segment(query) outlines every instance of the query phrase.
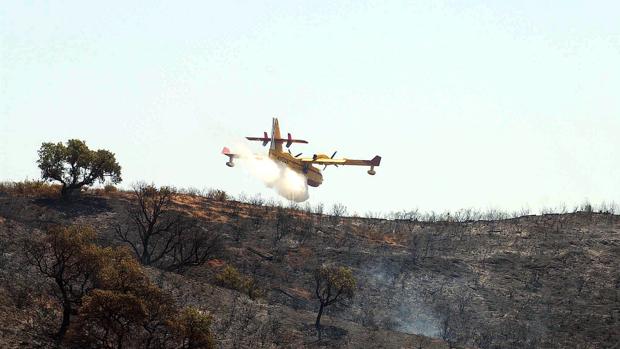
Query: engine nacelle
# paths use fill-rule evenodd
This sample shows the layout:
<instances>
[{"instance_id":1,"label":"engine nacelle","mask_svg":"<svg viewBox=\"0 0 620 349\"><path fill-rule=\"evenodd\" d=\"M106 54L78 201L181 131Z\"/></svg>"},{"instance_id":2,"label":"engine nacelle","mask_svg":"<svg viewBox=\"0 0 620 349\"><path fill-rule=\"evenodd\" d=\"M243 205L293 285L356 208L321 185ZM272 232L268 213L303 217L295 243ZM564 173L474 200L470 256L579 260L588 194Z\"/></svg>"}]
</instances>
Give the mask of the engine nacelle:
<instances>
[{"instance_id":1,"label":"engine nacelle","mask_svg":"<svg viewBox=\"0 0 620 349\"><path fill-rule=\"evenodd\" d=\"M231 161L227 162L226 163L227 166L232 168L233 166L234 168L234 163Z\"/></svg>"}]
</instances>

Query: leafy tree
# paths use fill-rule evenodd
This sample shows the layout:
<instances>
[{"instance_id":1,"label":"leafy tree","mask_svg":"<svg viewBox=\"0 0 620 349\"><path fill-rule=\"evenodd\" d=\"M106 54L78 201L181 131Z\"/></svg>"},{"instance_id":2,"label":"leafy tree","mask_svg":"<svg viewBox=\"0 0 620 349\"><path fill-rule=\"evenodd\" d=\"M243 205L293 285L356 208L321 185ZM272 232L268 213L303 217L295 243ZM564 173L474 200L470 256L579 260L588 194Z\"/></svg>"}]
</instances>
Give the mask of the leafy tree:
<instances>
[{"instance_id":1,"label":"leafy tree","mask_svg":"<svg viewBox=\"0 0 620 349\"><path fill-rule=\"evenodd\" d=\"M57 181L62 184L61 195L66 198L75 195L79 195L80 189L84 186L91 185L97 181L101 183L105 182L106 177L109 177L112 183L117 183L121 182L121 167L117 162L114 154L107 150L90 150L83 140L71 139L66 142L66 145L61 142L57 143L43 143L41 147L38 151L39 158L37 162L44 180Z\"/></svg>"},{"instance_id":2,"label":"leafy tree","mask_svg":"<svg viewBox=\"0 0 620 349\"><path fill-rule=\"evenodd\" d=\"M43 274L54 280L54 290L51 294L58 298L62 311L61 325L55 337L59 344L64 343L71 347L88 348L112 348L133 347L156 348L213 348L214 344L209 327L211 318L201 313L179 312L171 295L154 285L128 248L100 248L92 242L95 235L93 228L79 226L49 228L43 236L29 242L26 249L28 260Z\"/></svg>"},{"instance_id":3,"label":"leafy tree","mask_svg":"<svg viewBox=\"0 0 620 349\"><path fill-rule=\"evenodd\" d=\"M168 326L168 322L175 318L177 312L172 297L153 285L129 250L123 248L119 249L105 248L101 253L101 258L107 262L98 270L95 282L96 288L84 297L83 305L80 309L78 320L70 328L70 342L80 347L115 348L126 346L133 347L141 344L147 348L158 347L163 349L171 338L172 329Z\"/></svg>"},{"instance_id":4,"label":"leafy tree","mask_svg":"<svg viewBox=\"0 0 620 349\"><path fill-rule=\"evenodd\" d=\"M136 295L110 290L95 289L84 299L84 303L80 310L79 319L72 328L69 337L71 344L81 347L121 348L131 340L139 330L139 325L147 316L147 312L143 303Z\"/></svg>"},{"instance_id":5,"label":"leafy tree","mask_svg":"<svg viewBox=\"0 0 620 349\"><path fill-rule=\"evenodd\" d=\"M344 300L353 298L356 285L356 281L350 268L344 267L322 266L316 269L314 274L316 285L315 293L320 303L320 305L315 324L319 338L321 340L321 331L320 320L325 307Z\"/></svg>"},{"instance_id":6,"label":"leafy tree","mask_svg":"<svg viewBox=\"0 0 620 349\"><path fill-rule=\"evenodd\" d=\"M210 316L201 312L197 309L193 307L186 307L175 320L173 325L176 331L176 333L180 338L181 349L215 348L215 342L211 333L210 328L212 320Z\"/></svg>"},{"instance_id":7,"label":"leafy tree","mask_svg":"<svg viewBox=\"0 0 620 349\"><path fill-rule=\"evenodd\" d=\"M62 317L61 324L55 336L58 341L62 341L70 324L71 319L85 294L92 289L96 271L102 262L97 257L98 249L91 243L95 233L90 227L77 226L50 228L42 238L29 241L26 250L28 261L47 277L53 279L55 284L55 289L52 293L58 300L62 309Z\"/></svg>"},{"instance_id":8,"label":"leafy tree","mask_svg":"<svg viewBox=\"0 0 620 349\"><path fill-rule=\"evenodd\" d=\"M179 312L172 297L153 284L145 273L140 264L132 255L131 251L125 248L117 249L106 248L102 250L101 257L107 261L98 271L95 283L96 288L84 297L77 321L71 324L69 332L69 343L75 347L86 348L120 348L124 347L139 348L211 348L215 346L210 330L211 318L192 308Z\"/></svg>"}]
</instances>

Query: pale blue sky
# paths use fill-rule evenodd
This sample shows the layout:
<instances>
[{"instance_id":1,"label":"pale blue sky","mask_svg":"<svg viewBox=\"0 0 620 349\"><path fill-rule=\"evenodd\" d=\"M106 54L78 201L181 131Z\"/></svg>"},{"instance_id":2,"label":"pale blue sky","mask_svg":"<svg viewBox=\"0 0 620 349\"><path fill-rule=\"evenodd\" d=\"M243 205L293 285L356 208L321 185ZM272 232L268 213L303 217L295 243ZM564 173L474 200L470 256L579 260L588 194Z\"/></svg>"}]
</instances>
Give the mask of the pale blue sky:
<instances>
[{"instance_id":1,"label":"pale blue sky","mask_svg":"<svg viewBox=\"0 0 620 349\"><path fill-rule=\"evenodd\" d=\"M376 176L368 176L363 168L328 168L323 186L311 189L309 202L341 202L359 213L417 208L424 210L497 207L510 210L589 201L620 201L620 3L616 1L356 1L288 1L104 2L66 1L62 2L6 1L0 4L0 181L39 177L35 153L42 142L81 138L92 147L114 151L122 167L125 187L138 180L188 187L218 187L232 193L276 195L238 168L227 168L220 148L242 136L259 135L269 128L272 116L278 116L283 130L311 142L292 149L306 153L339 151L339 155L356 158L384 157Z\"/></svg>"}]
</instances>

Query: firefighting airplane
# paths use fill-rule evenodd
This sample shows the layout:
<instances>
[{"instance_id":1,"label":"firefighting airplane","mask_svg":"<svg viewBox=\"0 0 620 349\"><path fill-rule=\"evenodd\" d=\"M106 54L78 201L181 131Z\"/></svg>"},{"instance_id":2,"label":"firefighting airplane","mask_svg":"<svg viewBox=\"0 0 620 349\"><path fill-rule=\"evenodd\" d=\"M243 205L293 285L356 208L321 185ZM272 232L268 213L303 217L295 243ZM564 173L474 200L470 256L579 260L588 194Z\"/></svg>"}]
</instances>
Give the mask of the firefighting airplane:
<instances>
[{"instance_id":1,"label":"firefighting airplane","mask_svg":"<svg viewBox=\"0 0 620 349\"><path fill-rule=\"evenodd\" d=\"M317 187L323 183L322 171L313 165L324 165L323 171L328 165L333 165L337 167L340 165L347 166L351 165L356 166L371 166L367 172L370 176L376 174L374 167L380 165L381 157L377 156L370 160L358 160L342 158L335 158L336 152L333 153L331 157L324 154L315 154L309 158L300 157L302 153L293 156L289 148L294 143L299 143L308 144L307 140L293 139L289 132L287 138L281 138L278 119L273 117L271 138L265 131L262 137L245 137L251 141L261 141L263 146L271 143L269 151L269 158L284 164L293 170L304 175L307 179L308 186ZM229 148L223 147L222 154L229 157L229 161L225 164L230 167L234 166L233 158L239 158L239 154L235 154L230 152ZM283 151L282 144L285 144L287 151Z\"/></svg>"}]
</instances>

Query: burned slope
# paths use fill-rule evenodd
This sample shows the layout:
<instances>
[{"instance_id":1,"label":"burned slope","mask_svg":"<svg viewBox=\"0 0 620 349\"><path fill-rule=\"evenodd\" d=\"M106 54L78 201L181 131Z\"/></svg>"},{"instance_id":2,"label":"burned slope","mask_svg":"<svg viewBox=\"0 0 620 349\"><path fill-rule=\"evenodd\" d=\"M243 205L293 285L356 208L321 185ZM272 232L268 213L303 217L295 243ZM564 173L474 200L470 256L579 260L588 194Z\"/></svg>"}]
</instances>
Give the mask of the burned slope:
<instances>
[{"instance_id":1,"label":"burned slope","mask_svg":"<svg viewBox=\"0 0 620 349\"><path fill-rule=\"evenodd\" d=\"M532 216L499 221L457 222L424 222L332 217L299 210L185 195L175 197L173 209L206 224L215 225L221 238L220 248L211 255L207 263L189 268L181 275L152 268L149 273L159 285L173 293L179 303L196 305L213 313L215 334L221 347L363 347L371 343L376 347L447 347L446 342L456 345L486 348L560 347L610 347L619 341L620 279L619 271L620 239L620 220L615 215L590 213ZM90 195L70 204L33 197L0 197L0 228L3 245L2 290L5 296L2 311L16 316L3 317L3 335L10 347L28 338L27 343L45 343L36 321L53 318L53 309L37 291L45 281L20 263L19 246L33 231L55 223L67 224L82 223L96 226L101 245L122 244L115 236L115 227L126 220L126 210L133 197L127 193L115 193L106 196ZM324 320L327 338L318 343L312 326L318 305L314 295L313 270L322 263L351 267L358 282L354 300L345 306L327 308ZM218 277L227 266L234 266L243 277L253 281L252 298L246 289L227 289ZM42 304L47 304L49 314L42 314Z\"/></svg>"},{"instance_id":2,"label":"burned slope","mask_svg":"<svg viewBox=\"0 0 620 349\"><path fill-rule=\"evenodd\" d=\"M230 219L226 260L267 286L269 302L307 311L315 310L312 273L315 267L324 263L350 266L358 279L358 293L350 307L329 309L327 314L372 328L438 337L455 344L483 347L605 347L618 342L619 256L619 221L616 215L587 212L559 215L530 216L507 220L468 222L438 222L394 221L329 217L296 210L286 210L248 205L232 205L226 215Z\"/></svg>"},{"instance_id":3,"label":"burned slope","mask_svg":"<svg viewBox=\"0 0 620 349\"><path fill-rule=\"evenodd\" d=\"M535 216L501 221L458 223L383 222L384 239L395 242L409 251L400 255L394 254L375 262L382 277L397 287L382 289L392 292L391 298L397 300L391 308L396 317L387 317L388 321L398 320L393 326L403 329L403 322L416 332L420 331L415 312L407 308L407 304L419 304L418 312L426 312L435 318L435 333L449 342L474 345L480 347L607 347L617 343L620 335L618 317L620 293L618 220L616 216L590 213Z\"/></svg>"},{"instance_id":4,"label":"burned slope","mask_svg":"<svg viewBox=\"0 0 620 349\"><path fill-rule=\"evenodd\" d=\"M609 347L619 342L620 278L620 221L616 215L588 212L532 216L496 221L456 222L425 222L326 217L301 211L284 212L265 207L247 206L237 214L227 260L270 286L269 302L289 305L295 309L310 311L317 308L312 293L312 271L320 264L345 265L353 269L358 281L358 292L350 308L330 309L327 314L372 328L437 337L453 344L490 348L497 347Z\"/></svg>"},{"instance_id":5,"label":"burned slope","mask_svg":"<svg viewBox=\"0 0 620 349\"><path fill-rule=\"evenodd\" d=\"M368 328L339 314L324 317L325 338L317 342L313 326L315 314L310 288L306 288L308 274L288 275L289 254L293 254L296 247L288 246L292 241L288 235L302 232L292 225L281 226L275 230L271 229L278 218L303 215L280 209L260 207L261 219L251 215L258 207L231 201L210 200L202 197L176 196L171 209L206 226L216 227L221 237L221 247L212 253L207 263L184 270L184 274L173 273L157 268L147 268L148 272L155 283L172 294L179 305L194 305L214 315L212 327L219 347L361 347L372 341L377 347L410 347L441 348L446 347L442 341L376 328ZM0 197L0 239L3 264L0 269L0 290L2 297L0 308L2 314L0 343L5 347L53 347L51 336L58 324L59 305L49 295L54 286L26 262L23 250L33 236L53 225L84 224L94 226L98 232L98 243L105 246L123 245L116 233L116 227L127 223L127 210L133 197L125 192L104 196L88 194L70 203L48 198L4 196ZM237 267L243 276L256 280L257 294L249 297L245 291L220 287L217 277L227 265ZM254 234L265 234L264 242ZM293 280L299 276L303 281Z\"/></svg>"}]
</instances>

